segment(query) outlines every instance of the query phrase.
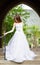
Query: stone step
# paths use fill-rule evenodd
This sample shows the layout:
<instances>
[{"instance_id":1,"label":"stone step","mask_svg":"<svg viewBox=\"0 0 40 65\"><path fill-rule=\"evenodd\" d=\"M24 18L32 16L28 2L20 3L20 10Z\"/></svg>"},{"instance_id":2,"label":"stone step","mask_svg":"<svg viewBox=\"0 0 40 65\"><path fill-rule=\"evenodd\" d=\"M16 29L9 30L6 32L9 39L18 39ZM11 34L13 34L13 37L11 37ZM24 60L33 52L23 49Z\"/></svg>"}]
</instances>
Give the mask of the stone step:
<instances>
[{"instance_id":1,"label":"stone step","mask_svg":"<svg viewBox=\"0 0 40 65\"><path fill-rule=\"evenodd\" d=\"M38 56L33 60L27 60L20 64L23 65L40 65L40 56ZM12 61L4 60L4 56L0 56L0 65L19 65L19 64Z\"/></svg>"},{"instance_id":2,"label":"stone step","mask_svg":"<svg viewBox=\"0 0 40 65\"><path fill-rule=\"evenodd\" d=\"M21 63L17 63L12 61L2 60L0 60L0 65L40 65L40 60L32 60L28 61L28 60Z\"/></svg>"},{"instance_id":3,"label":"stone step","mask_svg":"<svg viewBox=\"0 0 40 65\"><path fill-rule=\"evenodd\" d=\"M33 59L36 60L40 60L40 54L39 54ZM0 60L4 58L5 56L4 55L0 55Z\"/></svg>"},{"instance_id":4,"label":"stone step","mask_svg":"<svg viewBox=\"0 0 40 65\"><path fill-rule=\"evenodd\" d=\"M8 61L3 59L0 60L0 65L40 65L40 59L38 57L36 60L32 60L28 61L29 60L22 62L24 63L18 64L20 63L16 63L12 61Z\"/></svg>"},{"instance_id":5,"label":"stone step","mask_svg":"<svg viewBox=\"0 0 40 65\"><path fill-rule=\"evenodd\" d=\"M32 62L38 64L35 62L40 62L40 55L39 55L35 58L33 58L35 59L31 61L27 61L27 62L32 63ZM2 56L0 56L0 63L1 65L4 61L5 64L6 61L7 65L9 63L10 65L10 62L6 60L4 60L4 55ZM1 62L2 62L2 63L1 64ZM25 63L26 63L26 62L25 61Z\"/></svg>"},{"instance_id":6,"label":"stone step","mask_svg":"<svg viewBox=\"0 0 40 65\"><path fill-rule=\"evenodd\" d=\"M22 63L16 63L12 61L4 60L4 56L2 48L0 51L1 51L0 54L0 65L40 65L40 51L38 50L32 49L38 56L33 60L27 60Z\"/></svg>"}]
</instances>

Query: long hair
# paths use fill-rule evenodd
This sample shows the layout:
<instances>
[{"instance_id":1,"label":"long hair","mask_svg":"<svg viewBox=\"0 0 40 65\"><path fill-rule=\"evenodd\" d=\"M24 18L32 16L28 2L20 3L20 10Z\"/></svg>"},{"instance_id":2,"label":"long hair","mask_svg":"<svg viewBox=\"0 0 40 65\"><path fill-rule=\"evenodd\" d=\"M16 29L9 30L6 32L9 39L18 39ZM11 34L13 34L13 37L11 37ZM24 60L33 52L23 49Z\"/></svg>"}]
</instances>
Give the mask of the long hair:
<instances>
[{"instance_id":1,"label":"long hair","mask_svg":"<svg viewBox=\"0 0 40 65\"><path fill-rule=\"evenodd\" d=\"M21 18L19 14L17 14L14 16L14 20L16 23L15 18L17 20L17 24L18 23L22 22Z\"/></svg>"}]
</instances>

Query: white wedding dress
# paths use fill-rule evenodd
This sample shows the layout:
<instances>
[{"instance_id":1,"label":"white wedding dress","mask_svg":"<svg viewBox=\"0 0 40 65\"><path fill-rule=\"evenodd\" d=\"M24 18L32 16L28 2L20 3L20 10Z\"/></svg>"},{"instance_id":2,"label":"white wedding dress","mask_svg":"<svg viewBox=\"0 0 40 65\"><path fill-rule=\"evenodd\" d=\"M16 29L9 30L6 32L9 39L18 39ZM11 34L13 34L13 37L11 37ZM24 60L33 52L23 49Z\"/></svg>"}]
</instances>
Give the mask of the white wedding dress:
<instances>
[{"instance_id":1,"label":"white wedding dress","mask_svg":"<svg viewBox=\"0 0 40 65\"><path fill-rule=\"evenodd\" d=\"M16 23L16 31L14 35L12 37L8 43L8 45L6 47L5 57L8 61L9 60L17 62L23 62L25 60L33 60L36 55L33 51L30 50L29 45L29 44L23 31L23 26L22 22L20 23Z\"/></svg>"}]
</instances>

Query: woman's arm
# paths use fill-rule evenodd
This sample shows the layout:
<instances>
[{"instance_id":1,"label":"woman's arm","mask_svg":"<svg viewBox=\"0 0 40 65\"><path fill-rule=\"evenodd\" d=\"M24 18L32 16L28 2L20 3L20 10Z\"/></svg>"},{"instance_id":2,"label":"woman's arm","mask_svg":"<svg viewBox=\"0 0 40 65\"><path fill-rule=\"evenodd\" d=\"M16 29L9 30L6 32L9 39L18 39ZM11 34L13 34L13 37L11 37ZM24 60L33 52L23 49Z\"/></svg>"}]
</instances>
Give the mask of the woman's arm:
<instances>
[{"instance_id":1,"label":"woman's arm","mask_svg":"<svg viewBox=\"0 0 40 65\"><path fill-rule=\"evenodd\" d=\"M15 24L14 22L12 30L8 31L9 32L4 33L4 36L14 31L15 25Z\"/></svg>"}]
</instances>

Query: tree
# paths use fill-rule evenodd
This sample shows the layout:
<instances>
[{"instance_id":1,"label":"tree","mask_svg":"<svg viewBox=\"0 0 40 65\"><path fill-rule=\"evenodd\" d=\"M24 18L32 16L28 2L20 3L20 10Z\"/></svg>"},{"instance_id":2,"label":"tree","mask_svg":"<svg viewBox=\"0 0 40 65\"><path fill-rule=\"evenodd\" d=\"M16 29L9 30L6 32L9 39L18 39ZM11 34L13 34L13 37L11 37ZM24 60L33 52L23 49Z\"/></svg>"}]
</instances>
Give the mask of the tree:
<instances>
[{"instance_id":1,"label":"tree","mask_svg":"<svg viewBox=\"0 0 40 65\"><path fill-rule=\"evenodd\" d=\"M39 36L39 30L38 32L39 28L38 27L34 25L34 26L31 27L31 29L32 39L31 39L34 46L35 47L37 47L38 46L37 41L37 40Z\"/></svg>"}]
</instances>

